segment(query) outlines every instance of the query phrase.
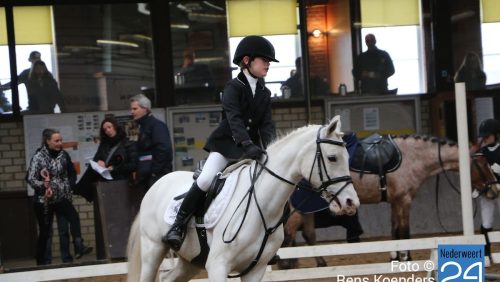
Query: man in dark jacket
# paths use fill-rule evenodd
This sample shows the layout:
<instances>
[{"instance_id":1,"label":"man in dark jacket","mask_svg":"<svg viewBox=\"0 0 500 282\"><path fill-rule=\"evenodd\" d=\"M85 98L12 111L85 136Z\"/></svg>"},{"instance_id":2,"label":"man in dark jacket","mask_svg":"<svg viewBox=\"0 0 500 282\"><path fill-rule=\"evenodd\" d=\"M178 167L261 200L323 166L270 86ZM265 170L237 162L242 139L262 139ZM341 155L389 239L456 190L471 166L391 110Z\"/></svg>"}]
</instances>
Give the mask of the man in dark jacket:
<instances>
[{"instance_id":1,"label":"man in dark jacket","mask_svg":"<svg viewBox=\"0 0 500 282\"><path fill-rule=\"evenodd\" d=\"M362 94L388 94L388 78L395 73L394 65L390 56L386 51L381 50L376 47L376 38L372 33L365 36L365 42L368 48L368 50L359 55L352 71L354 77L355 85Z\"/></svg>"},{"instance_id":2,"label":"man in dark jacket","mask_svg":"<svg viewBox=\"0 0 500 282\"><path fill-rule=\"evenodd\" d=\"M172 171L172 162L173 156L170 135L167 125L153 116L151 112L151 101L145 96L140 94L130 98L130 107L133 118L137 123L139 127L139 136L137 142L137 150L138 160L136 178L136 185L147 190L160 178L164 175Z\"/></svg>"}]
</instances>

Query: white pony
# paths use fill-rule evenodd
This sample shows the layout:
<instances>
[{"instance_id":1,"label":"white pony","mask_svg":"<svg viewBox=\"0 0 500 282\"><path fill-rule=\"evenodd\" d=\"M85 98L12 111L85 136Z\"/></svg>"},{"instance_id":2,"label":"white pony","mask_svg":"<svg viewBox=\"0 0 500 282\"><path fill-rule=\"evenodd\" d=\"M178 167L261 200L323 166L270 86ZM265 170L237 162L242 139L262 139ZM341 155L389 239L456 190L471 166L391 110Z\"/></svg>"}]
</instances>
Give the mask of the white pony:
<instances>
[{"instance_id":1,"label":"white pony","mask_svg":"<svg viewBox=\"0 0 500 282\"><path fill-rule=\"evenodd\" d=\"M312 125L300 128L271 144L267 149L268 160L265 166L255 161L241 170L232 198L217 224L206 231L210 249L205 265L210 281L218 282L226 280L229 274L241 274L241 281L261 281L265 273L266 265L280 248L284 237L282 219L284 205L295 188L294 183L298 183L302 178L307 178L330 202L330 209L337 214L354 214L359 204L359 200L351 182L348 164L348 155L340 129L340 119L337 115L327 126ZM155 280L159 266L169 250L169 246L161 242L161 237L171 228L164 220L164 213L171 200L193 184L192 172L176 171L166 175L154 184L142 200L140 211L133 224L130 233L128 251L129 266L128 281L150 282ZM187 281L201 271L201 267L189 262L200 253L198 237L194 228L189 227L186 238L181 248L177 253L179 259L175 267L162 278L167 281ZM254 189L250 189L253 175Z\"/></svg>"}]
</instances>

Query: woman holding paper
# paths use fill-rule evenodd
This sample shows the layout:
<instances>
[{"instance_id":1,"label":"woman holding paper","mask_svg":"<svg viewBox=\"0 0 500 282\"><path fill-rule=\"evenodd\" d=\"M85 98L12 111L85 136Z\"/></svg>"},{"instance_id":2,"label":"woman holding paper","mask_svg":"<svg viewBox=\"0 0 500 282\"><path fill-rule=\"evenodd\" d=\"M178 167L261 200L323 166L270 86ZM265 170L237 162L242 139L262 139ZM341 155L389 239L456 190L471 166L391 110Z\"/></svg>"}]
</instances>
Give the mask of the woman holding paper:
<instances>
[{"instance_id":1,"label":"woman holding paper","mask_svg":"<svg viewBox=\"0 0 500 282\"><path fill-rule=\"evenodd\" d=\"M98 180L99 181L129 179L136 168L137 160L137 155L135 142L130 141L127 137L123 127L120 126L115 119L111 117L107 117L102 121L100 129L100 144L90 166L86 171L74 189L74 193L82 196L92 203L94 197L93 188Z\"/></svg>"}]
</instances>

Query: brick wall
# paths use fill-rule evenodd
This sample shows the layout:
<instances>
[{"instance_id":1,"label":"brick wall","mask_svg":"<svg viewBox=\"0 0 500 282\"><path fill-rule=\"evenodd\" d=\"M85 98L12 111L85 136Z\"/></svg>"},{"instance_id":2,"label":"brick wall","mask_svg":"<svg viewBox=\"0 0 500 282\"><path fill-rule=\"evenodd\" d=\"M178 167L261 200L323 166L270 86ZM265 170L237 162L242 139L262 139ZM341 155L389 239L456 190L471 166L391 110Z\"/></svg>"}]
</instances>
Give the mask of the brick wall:
<instances>
[{"instance_id":1,"label":"brick wall","mask_svg":"<svg viewBox=\"0 0 500 282\"><path fill-rule=\"evenodd\" d=\"M309 61L310 76L318 76L329 84L330 74L328 53L328 36L324 33L318 38L311 36L308 37ZM318 29L323 32L326 32L326 5L317 5L308 7L307 12L307 25L308 33L311 33L314 29Z\"/></svg>"},{"instance_id":2,"label":"brick wall","mask_svg":"<svg viewBox=\"0 0 500 282\"><path fill-rule=\"evenodd\" d=\"M25 174L24 145L23 127L21 122L11 122L7 123L0 123L0 192L18 191L26 188L24 180Z\"/></svg>"}]
</instances>

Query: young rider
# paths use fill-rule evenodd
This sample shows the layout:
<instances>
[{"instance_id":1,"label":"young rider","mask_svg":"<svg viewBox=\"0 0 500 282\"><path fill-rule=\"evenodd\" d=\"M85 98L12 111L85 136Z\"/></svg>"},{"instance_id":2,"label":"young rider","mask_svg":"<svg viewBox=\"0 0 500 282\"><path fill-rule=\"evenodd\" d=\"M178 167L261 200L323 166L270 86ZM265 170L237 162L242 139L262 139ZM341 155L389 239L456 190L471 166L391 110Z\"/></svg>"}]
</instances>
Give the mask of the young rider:
<instances>
[{"instance_id":1,"label":"young rider","mask_svg":"<svg viewBox=\"0 0 500 282\"><path fill-rule=\"evenodd\" d=\"M232 79L226 84L222 100L222 121L209 137L204 149L210 153L201 173L190 189L183 201L173 225L166 235L162 237L162 241L169 244L172 249L177 251L181 247L186 234L186 225L196 210L203 202L210 185L215 175L225 167L229 161L244 158L259 159L265 151L264 150L274 138L275 131L271 116L271 92L264 84L263 79L269 71L270 62L277 62L273 45L266 39L260 36L247 36L241 40L235 51L233 63L239 66L241 71L236 78Z\"/></svg>"},{"instance_id":2,"label":"young rider","mask_svg":"<svg viewBox=\"0 0 500 282\"><path fill-rule=\"evenodd\" d=\"M500 175L500 145L498 137L500 133L500 121L493 119L487 119L480 124L479 131L479 137L482 138L481 143L481 151L486 157L495 175L498 179ZM494 220L495 208L500 208L498 197L494 199L488 199L485 195L481 195L479 198L481 209L481 218L482 222L481 227L481 233L487 236L488 232L492 231L492 228ZM487 243L485 247L485 254L490 256L490 245L488 241L488 236L487 239Z\"/></svg>"}]
</instances>

